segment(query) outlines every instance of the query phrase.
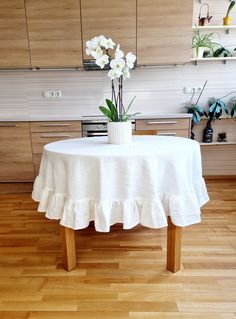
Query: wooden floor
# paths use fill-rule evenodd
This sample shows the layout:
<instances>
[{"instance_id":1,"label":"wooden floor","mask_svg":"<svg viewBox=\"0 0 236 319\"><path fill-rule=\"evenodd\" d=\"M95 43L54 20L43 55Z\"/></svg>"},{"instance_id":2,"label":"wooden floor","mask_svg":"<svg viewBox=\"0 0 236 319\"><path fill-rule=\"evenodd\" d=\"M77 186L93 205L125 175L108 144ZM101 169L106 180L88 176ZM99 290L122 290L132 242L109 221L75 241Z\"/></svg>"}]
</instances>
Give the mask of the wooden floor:
<instances>
[{"instance_id":1,"label":"wooden floor","mask_svg":"<svg viewBox=\"0 0 236 319\"><path fill-rule=\"evenodd\" d=\"M36 212L37 204L32 201L29 194L7 195L0 195L0 319L7 319L60 319L83 318L103 319L134 318L157 319L161 318L182 319L219 319L236 319L236 181L209 181L208 186L211 202L202 209L202 223L183 229L182 260L182 270L175 274L166 271L166 229L154 230L139 226L129 231L123 231L119 225L113 226L111 233L96 233L92 227L77 232L77 252L79 265L77 269L69 273L63 270L60 246L60 235L58 222L45 219L43 214Z\"/></svg>"}]
</instances>

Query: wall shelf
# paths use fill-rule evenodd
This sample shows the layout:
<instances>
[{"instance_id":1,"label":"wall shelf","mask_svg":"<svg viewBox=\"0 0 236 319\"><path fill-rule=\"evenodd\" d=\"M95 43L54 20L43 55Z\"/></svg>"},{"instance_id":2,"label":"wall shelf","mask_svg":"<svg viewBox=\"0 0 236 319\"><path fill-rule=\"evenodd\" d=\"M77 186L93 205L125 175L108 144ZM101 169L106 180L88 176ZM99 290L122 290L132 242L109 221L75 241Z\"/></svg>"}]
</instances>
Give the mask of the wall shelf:
<instances>
[{"instance_id":1,"label":"wall shelf","mask_svg":"<svg viewBox=\"0 0 236 319\"><path fill-rule=\"evenodd\" d=\"M227 61L236 61L236 56L234 57L217 57L219 58L215 57L203 58L199 59L191 58L191 62L194 62L196 66L198 63L199 62L209 62L220 61L226 64Z\"/></svg>"},{"instance_id":2,"label":"wall shelf","mask_svg":"<svg viewBox=\"0 0 236 319\"><path fill-rule=\"evenodd\" d=\"M222 30L226 32L228 35L230 31L231 30L236 30L236 25L225 26L215 25L209 25L207 26L192 26L192 29L195 30Z\"/></svg>"}]
</instances>

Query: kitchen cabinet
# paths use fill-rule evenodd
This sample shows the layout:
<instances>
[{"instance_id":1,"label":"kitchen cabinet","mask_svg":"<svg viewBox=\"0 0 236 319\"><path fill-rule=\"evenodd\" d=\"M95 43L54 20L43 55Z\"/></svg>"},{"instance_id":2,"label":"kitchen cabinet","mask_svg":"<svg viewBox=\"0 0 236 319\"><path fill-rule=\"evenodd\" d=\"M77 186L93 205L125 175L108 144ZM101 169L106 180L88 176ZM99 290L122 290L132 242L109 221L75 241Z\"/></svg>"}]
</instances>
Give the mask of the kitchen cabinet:
<instances>
[{"instance_id":1,"label":"kitchen cabinet","mask_svg":"<svg viewBox=\"0 0 236 319\"><path fill-rule=\"evenodd\" d=\"M32 153L30 136L29 123L27 122L0 122L0 182L32 182L34 178L34 172L32 158Z\"/></svg>"},{"instance_id":2,"label":"kitchen cabinet","mask_svg":"<svg viewBox=\"0 0 236 319\"><path fill-rule=\"evenodd\" d=\"M175 0L137 0L137 62L139 65L164 64L172 64L190 62L191 54L192 30L193 1L185 0L180 2Z\"/></svg>"},{"instance_id":3,"label":"kitchen cabinet","mask_svg":"<svg viewBox=\"0 0 236 319\"><path fill-rule=\"evenodd\" d=\"M80 13L80 0L69 0L65 1L61 0L26 0L26 10L31 58L31 63L32 67L46 68L49 67L82 67L82 51L81 36Z\"/></svg>"},{"instance_id":4,"label":"kitchen cabinet","mask_svg":"<svg viewBox=\"0 0 236 319\"><path fill-rule=\"evenodd\" d=\"M44 121L40 122L30 122L30 126L32 145L33 157L35 176L37 176L39 169L42 154L44 145L57 141L62 140L82 137L81 121L55 121L49 122Z\"/></svg>"},{"instance_id":5,"label":"kitchen cabinet","mask_svg":"<svg viewBox=\"0 0 236 319\"><path fill-rule=\"evenodd\" d=\"M24 0L12 0L8 1L4 0L0 0L0 68L30 68L29 50L27 32L26 20L25 15Z\"/></svg>"},{"instance_id":6,"label":"kitchen cabinet","mask_svg":"<svg viewBox=\"0 0 236 319\"><path fill-rule=\"evenodd\" d=\"M157 135L164 136L175 136L184 137L188 138L190 134L191 120L191 118L157 118L155 119L142 119L136 120L136 129L137 131L141 130L157 130Z\"/></svg>"},{"instance_id":7,"label":"kitchen cabinet","mask_svg":"<svg viewBox=\"0 0 236 319\"><path fill-rule=\"evenodd\" d=\"M83 45L85 49L85 42L95 36L103 34L104 36L112 38L115 43L121 45L121 49L126 53L130 51L136 54L136 0L128 0L130 1L122 0L119 1L115 0L104 0L99 2L99 3L95 0L81 0L82 31L83 37ZM87 56L84 51L84 58L88 59L92 57Z\"/></svg>"},{"instance_id":8,"label":"kitchen cabinet","mask_svg":"<svg viewBox=\"0 0 236 319\"><path fill-rule=\"evenodd\" d=\"M207 119L202 119L200 124L194 126L193 130L195 135L195 140L199 141L201 146L202 159L203 167L203 174L206 176L236 176L236 160L235 162L236 154L236 122L235 118L226 118L228 117L212 122L213 134L213 143L202 143L203 131L207 123ZM227 138L227 142L217 142L218 134L225 131Z\"/></svg>"}]
</instances>

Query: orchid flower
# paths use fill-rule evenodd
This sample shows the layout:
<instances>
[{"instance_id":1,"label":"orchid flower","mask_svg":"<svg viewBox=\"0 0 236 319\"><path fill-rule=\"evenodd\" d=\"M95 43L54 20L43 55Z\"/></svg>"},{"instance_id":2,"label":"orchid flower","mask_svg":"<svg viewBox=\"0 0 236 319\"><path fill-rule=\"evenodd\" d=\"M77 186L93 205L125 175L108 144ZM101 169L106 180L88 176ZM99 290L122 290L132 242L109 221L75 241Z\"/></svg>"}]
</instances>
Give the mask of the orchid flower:
<instances>
[{"instance_id":1,"label":"orchid flower","mask_svg":"<svg viewBox=\"0 0 236 319\"><path fill-rule=\"evenodd\" d=\"M123 69L125 66L125 60L121 58L116 58L112 60L111 59L110 66L112 69L121 71L121 74Z\"/></svg>"},{"instance_id":2,"label":"orchid flower","mask_svg":"<svg viewBox=\"0 0 236 319\"><path fill-rule=\"evenodd\" d=\"M115 59L119 59L124 57L124 54L122 50L120 50L120 44L118 44L116 50L115 55Z\"/></svg>"},{"instance_id":3,"label":"orchid flower","mask_svg":"<svg viewBox=\"0 0 236 319\"><path fill-rule=\"evenodd\" d=\"M129 69L132 69L134 67L134 63L136 60L136 56L131 52L129 52L126 56L126 63Z\"/></svg>"},{"instance_id":4,"label":"orchid flower","mask_svg":"<svg viewBox=\"0 0 236 319\"><path fill-rule=\"evenodd\" d=\"M101 55L103 56L97 58L95 62L97 65L101 67L102 70L105 66L105 65L109 63L109 57L106 53L105 55Z\"/></svg>"},{"instance_id":5,"label":"orchid flower","mask_svg":"<svg viewBox=\"0 0 236 319\"><path fill-rule=\"evenodd\" d=\"M123 75L124 79L129 79L130 77L130 72L129 67L126 66L123 70Z\"/></svg>"},{"instance_id":6,"label":"orchid flower","mask_svg":"<svg viewBox=\"0 0 236 319\"><path fill-rule=\"evenodd\" d=\"M109 69L108 76L109 77L113 80L117 78L120 78L122 74L122 71L118 69L111 69L110 71Z\"/></svg>"}]
</instances>

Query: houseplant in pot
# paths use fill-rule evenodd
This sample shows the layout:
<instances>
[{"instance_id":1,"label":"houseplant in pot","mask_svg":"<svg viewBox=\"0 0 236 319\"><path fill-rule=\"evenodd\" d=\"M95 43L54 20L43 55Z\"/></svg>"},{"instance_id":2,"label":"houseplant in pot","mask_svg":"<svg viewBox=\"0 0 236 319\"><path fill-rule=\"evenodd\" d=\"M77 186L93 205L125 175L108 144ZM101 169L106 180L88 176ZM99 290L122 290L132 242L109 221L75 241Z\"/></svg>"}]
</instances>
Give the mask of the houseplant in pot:
<instances>
[{"instance_id":1,"label":"houseplant in pot","mask_svg":"<svg viewBox=\"0 0 236 319\"><path fill-rule=\"evenodd\" d=\"M220 119L221 115L224 113L228 114L228 110L226 105L224 101L222 99L227 96L227 95L221 98L217 99L214 97L209 99L208 102L208 115L209 119L207 122L207 124L203 132L203 142L206 143L211 143L213 138L213 134L212 121L217 120L215 119Z\"/></svg>"},{"instance_id":2,"label":"houseplant in pot","mask_svg":"<svg viewBox=\"0 0 236 319\"><path fill-rule=\"evenodd\" d=\"M187 110L187 113L192 114L191 131L191 139L195 140L194 139L195 135L193 131L194 125L196 125L200 123L202 115L207 117L207 113L205 111L202 107L198 105L200 98L204 90L207 83L207 81L206 81L201 92L198 97L196 101L197 102L193 102L193 99L195 95L195 90L193 93L191 98L189 102L184 103L183 107Z\"/></svg>"},{"instance_id":3,"label":"houseplant in pot","mask_svg":"<svg viewBox=\"0 0 236 319\"><path fill-rule=\"evenodd\" d=\"M229 15L231 10L232 10L235 5L235 1L231 1L231 3L229 5L226 16L223 18L223 25L225 26L229 26L231 23L231 19Z\"/></svg>"},{"instance_id":4,"label":"houseplant in pot","mask_svg":"<svg viewBox=\"0 0 236 319\"><path fill-rule=\"evenodd\" d=\"M126 109L124 106L123 101L123 80L130 78L130 70L133 69L136 57L132 52L125 54L120 48L120 44L116 45L113 40L102 35L93 38L86 42L86 54L91 56L95 59L95 63L103 69L107 65L110 69L107 76L111 79L112 99L106 99L106 105L99 107L100 111L108 118L108 142L112 144L125 144L131 142L132 134L132 123L129 121L130 117L136 115L128 113L134 98Z\"/></svg>"},{"instance_id":5,"label":"houseplant in pot","mask_svg":"<svg viewBox=\"0 0 236 319\"><path fill-rule=\"evenodd\" d=\"M196 59L204 58L203 57L204 50L212 51L213 53L214 47L217 44L212 42L213 33L205 34L201 34L199 29L196 29L193 33L192 41L193 57Z\"/></svg>"}]
</instances>

